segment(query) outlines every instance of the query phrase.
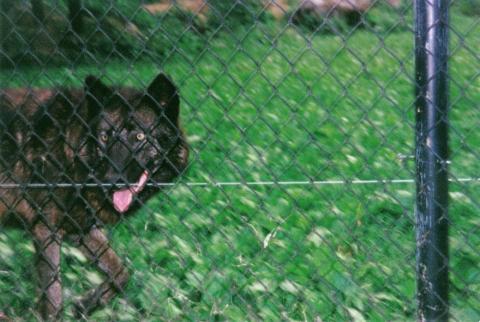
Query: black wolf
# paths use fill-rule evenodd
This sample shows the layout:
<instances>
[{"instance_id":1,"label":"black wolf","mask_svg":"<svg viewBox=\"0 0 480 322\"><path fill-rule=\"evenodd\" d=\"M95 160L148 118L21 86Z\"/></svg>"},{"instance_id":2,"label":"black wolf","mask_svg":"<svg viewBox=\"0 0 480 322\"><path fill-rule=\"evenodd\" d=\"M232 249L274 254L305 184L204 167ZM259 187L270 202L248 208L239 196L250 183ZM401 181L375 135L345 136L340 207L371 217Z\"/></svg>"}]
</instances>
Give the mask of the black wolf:
<instances>
[{"instance_id":1,"label":"black wolf","mask_svg":"<svg viewBox=\"0 0 480 322\"><path fill-rule=\"evenodd\" d=\"M62 240L68 237L78 243L78 247L105 273L106 279L99 287L89 292L76 303L74 313L78 316L87 315L110 300L117 293L122 292L127 282L128 274L120 259L110 247L107 239L101 229L104 224L114 223L131 214L160 189L156 183L171 182L186 169L188 157L188 148L179 124L179 96L176 86L164 75L160 73L145 90L123 87L109 87L93 76L86 77L84 89L4 89L0 93L0 227L20 226L32 233L37 256L36 265L39 295L38 311L43 319L52 320L61 319L62 297L60 270L60 251Z\"/></svg>"}]
</instances>

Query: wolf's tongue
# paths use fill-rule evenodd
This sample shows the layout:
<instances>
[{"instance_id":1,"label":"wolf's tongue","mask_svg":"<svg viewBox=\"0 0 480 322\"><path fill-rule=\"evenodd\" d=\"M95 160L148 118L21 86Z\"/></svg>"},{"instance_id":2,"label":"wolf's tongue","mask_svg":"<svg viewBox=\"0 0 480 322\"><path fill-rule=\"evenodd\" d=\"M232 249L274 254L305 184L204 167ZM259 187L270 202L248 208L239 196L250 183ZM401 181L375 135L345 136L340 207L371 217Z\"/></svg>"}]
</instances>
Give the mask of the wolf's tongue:
<instances>
[{"instance_id":1,"label":"wolf's tongue","mask_svg":"<svg viewBox=\"0 0 480 322\"><path fill-rule=\"evenodd\" d=\"M114 207L118 212L122 213L126 212L129 208L133 200L133 197L141 191L144 187L148 179L149 172L146 169L142 174L139 179L134 186L116 191L113 194L113 203Z\"/></svg>"},{"instance_id":2,"label":"wolf's tongue","mask_svg":"<svg viewBox=\"0 0 480 322\"><path fill-rule=\"evenodd\" d=\"M118 212L122 213L128 210L129 207L132 202L133 198L133 194L130 190L130 189L127 188L114 192L113 197L113 203L114 207Z\"/></svg>"}]
</instances>

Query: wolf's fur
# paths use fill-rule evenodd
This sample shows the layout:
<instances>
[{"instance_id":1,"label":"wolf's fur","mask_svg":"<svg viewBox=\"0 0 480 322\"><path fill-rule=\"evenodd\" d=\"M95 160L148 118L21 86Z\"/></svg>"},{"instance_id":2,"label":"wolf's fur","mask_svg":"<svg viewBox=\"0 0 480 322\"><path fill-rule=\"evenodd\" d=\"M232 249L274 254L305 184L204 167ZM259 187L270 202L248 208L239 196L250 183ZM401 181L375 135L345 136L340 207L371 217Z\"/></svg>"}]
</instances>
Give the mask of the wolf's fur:
<instances>
[{"instance_id":1,"label":"wolf's fur","mask_svg":"<svg viewBox=\"0 0 480 322\"><path fill-rule=\"evenodd\" d=\"M107 239L101 230L102 224L113 223L133 213L159 189L151 185L141 183L170 182L184 170L187 164L188 150L183 134L179 127L179 96L176 88L166 76L160 73L145 91L123 87L114 88L105 85L93 76L86 77L84 89L5 89L0 92L0 182L4 187L0 189L0 227L15 225L22 227L32 233L37 255L37 263L39 298L39 312L42 318L50 320L61 318L62 298L60 271L60 248L63 239L68 236L77 242L79 247L107 276L105 282L82 298L76 305L76 315L86 315L105 303L124 288L128 278L128 274L121 261L110 247ZM105 183L110 184L96 187L55 187L55 183ZM27 184L52 184L46 188L35 188Z\"/></svg>"}]
</instances>

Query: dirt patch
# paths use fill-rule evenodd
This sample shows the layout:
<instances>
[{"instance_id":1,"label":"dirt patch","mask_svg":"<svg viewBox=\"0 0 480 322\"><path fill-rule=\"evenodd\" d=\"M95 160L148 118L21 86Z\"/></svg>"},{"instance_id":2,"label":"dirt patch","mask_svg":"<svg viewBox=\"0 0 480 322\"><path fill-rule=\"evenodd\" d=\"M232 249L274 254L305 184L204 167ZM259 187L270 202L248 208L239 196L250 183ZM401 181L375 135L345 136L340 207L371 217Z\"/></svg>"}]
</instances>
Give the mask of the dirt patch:
<instances>
[{"instance_id":1,"label":"dirt patch","mask_svg":"<svg viewBox=\"0 0 480 322\"><path fill-rule=\"evenodd\" d=\"M209 8L205 0L178 0L174 1L170 0L165 0L155 3L142 5L143 9L153 15L161 14L166 12L171 9L177 7L185 11L190 12L203 18L206 18ZM277 19L281 19L288 12L289 6L286 0L276 0L274 1L268 0L265 1L267 10Z\"/></svg>"},{"instance_id":2,"label":"dirt patch","mask_svg":"<svg viewBox=\"0 0 480 322\"><path fill-rule=\"evenodd\" d=\"M299 7L302 9L312 9L319 13L323 13L331 11L352 12L365 12L373 6L380 3L382 1L364 0L305 0L302 2L300 2ZM383 0L391 6L397 9L401 4L401 0Z\"/></svg>"},{"instance_id":3,"label":"dirt patch","mask_svg":"<svg viewBox=\"0 0 480 322\"><path fill-rule=\"evenodd\" d=\"M268 1L267 4L267 10L278 20L282 19L287 13L289 9L289 6L286 0L277 0L273 1Z\"/></svg>"},{"instance_id":4,"label":"dirt patch","mask_svg":"<svg viewBox=\"0 0 480 322\"><path fill-rule=\"evenodd\" d=\"M154 15L163 13L173 8L177 7L183 10L197 14L204 14L208 11L208 7L204 0L178 0L174 1L170 0L166 0L150 4L146 4L142 6L147 12Z\"/></svg>"},{"instance_id":5,"label":"dirt patch","mask_svg":"<svg viewBox=\"0 0 480 322\"><path fill-rule=\"evenodd\" d=\"M155 3L153 4L148 4L142 5L142 8L148 12L149 13L153 15L164 13L170 9L172 5L169 3Z\"/></svg>"}]
</instances>

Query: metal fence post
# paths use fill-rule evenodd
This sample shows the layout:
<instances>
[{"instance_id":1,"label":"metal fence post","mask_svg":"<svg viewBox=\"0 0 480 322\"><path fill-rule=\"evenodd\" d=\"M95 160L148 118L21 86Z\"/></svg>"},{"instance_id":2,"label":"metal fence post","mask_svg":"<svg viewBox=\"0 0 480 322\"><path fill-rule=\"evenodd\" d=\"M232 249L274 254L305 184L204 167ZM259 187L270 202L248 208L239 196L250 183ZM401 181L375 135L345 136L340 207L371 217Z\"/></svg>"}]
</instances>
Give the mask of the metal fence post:
<instances>
[{"instance_id":1,"label":"metal fence post","mask_svg":"<svg viewBox=\"0 0 480 322\"><path fill-rule=\"evenodd\" d=\"M448 321L448 170L447 166L448 150L448 120L447 115L448 103L448 73L447 69L448 51L448 0L416 0L415 4L416 106L416 171L417 185L416 209L417 249L416 253L417 261L417 285L418 319L422 321Z\"/></svg>"}]
</instances>

